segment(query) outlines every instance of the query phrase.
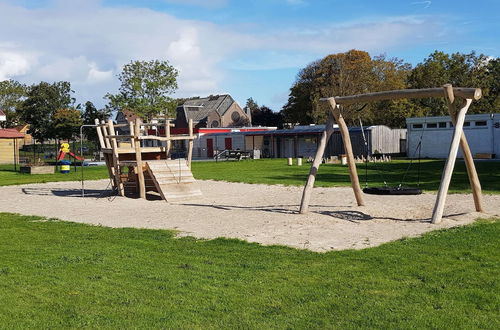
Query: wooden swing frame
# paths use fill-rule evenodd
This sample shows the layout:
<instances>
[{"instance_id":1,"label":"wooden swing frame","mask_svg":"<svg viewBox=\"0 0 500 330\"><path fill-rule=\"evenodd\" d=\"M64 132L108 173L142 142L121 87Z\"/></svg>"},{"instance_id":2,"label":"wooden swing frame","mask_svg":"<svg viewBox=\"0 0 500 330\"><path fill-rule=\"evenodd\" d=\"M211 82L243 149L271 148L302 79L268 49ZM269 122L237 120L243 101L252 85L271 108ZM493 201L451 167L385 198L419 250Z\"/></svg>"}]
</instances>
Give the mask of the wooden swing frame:
<instances>
[{"instance_id":1,"label":"wooden swing frame","mask_svg":"<svg viewBox=\"0 0 500 330\"><path fill-rule=\"evenodd\" d=\"M365 206L362 190L359 181L348 128L342 115L340 106L361 102L369 102L410 98L444 97L447 102L449 115L454 127L453 135L443 173L432 216L432 223L439 223L442 219L446 199L457 156L459 145L462 150L473 195L476 212L483 212L481 187L470 149L463 130L465 116L473 100L478 100L483 96L480 88L453 88L451 84L447 84L439 88L396 90L339 97L330 97L321 99L329 104L329 114L325 129L322 134L320 142L303 191L300 208L300 213L307 213L316 175L323 158L324 152L329 139L334 130L333 125L334 121L338 124L344 145L348 166L351 184L358 206ZM455 103L457 96L465 101L457 107Z\"/></svg>"}]
</instances>

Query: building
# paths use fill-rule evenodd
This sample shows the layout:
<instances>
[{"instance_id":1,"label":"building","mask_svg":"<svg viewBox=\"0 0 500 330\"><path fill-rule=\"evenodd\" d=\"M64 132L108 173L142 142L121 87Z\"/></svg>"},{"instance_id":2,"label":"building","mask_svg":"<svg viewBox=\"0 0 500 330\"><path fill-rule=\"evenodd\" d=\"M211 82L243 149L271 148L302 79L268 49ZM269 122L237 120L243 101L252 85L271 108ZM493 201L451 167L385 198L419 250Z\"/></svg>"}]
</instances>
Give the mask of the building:
<instances>
[{"instance_id":1,"label":"building","mask_svg":"<svg viewBox=\"0 0 500 330\"><path fill-rule=\"evenodd\" d=\"M291 129L283 129L243 130L239 131L206 133L195 141L195 156L203 158L210 158L218 151L228 149L248 151L258 150L262 157L280 158L297 157L314 157L322 134L326 125L310 125L308 126L297 126ZM398 154L405 153L406 147L406 129L391 129L386 126L379 125L362 128L358 127L349 128L354 155L359 157L363 155L382 154ZM340 132L337 128L332 135L325 151L325 157L336 156L344 153L344 147ZM367 142L367 148L364 143L363 132Z\"/></svg>"},{"instance_id":2,"label":"building","mask_svg":"<svg viewBox=\"0 0 500 330\"><path fill-rule=\"evenodd\" d=\"M418 158L418 146L421 140L420 155L423 158L447 158L453 133L453 125L449 116L441 117L407 118L408 140L407 152L409 157ZM466 116L464 124L464 132L469 144L472 153L474 157L485 158L500 158L500 113L494 114L472 114ZM460 149L457 157L463 157Z\"/></svg>"},{"instance_id":3,"label":"building","mask_svg":"<svg viewBox=\"0 0 500 330\"><path fill-rule=\"evenodd\" d=\"M0 122L5 122L7 120L6 115L3 110L0 110Z\"/></svg>"},{"instance_id":4,"label":"building","mask_svg":"<svg viewBox=\"0 0 500 330\"><path fill-rule=\"evenodd\" d=\"M20 133L15 129L0 129L0 164L15 164L19 163L19 147L22 142L24 138L24 134Z\"/></svg>"},{"instance_id":5,"label":"building","mask_svg":"<svg viewBox=\"0 0 500 330\"><path fill-rule=\"evenodd\" d=\"M33 139L31 134L28 133L30 127L29 124L24 124L22 125L16 126L15 128L19 133L24 134L24 139L23 137L22 145L29 145L33 143Z\"/></svg>"},{"instance_id":6,"label":"building","mask_svg":"<svg viewBox=\"0 0 500 330\"><path fill-rule=\"evenodd\" d=\"M232 127L242 127L251 125L251 115L245 112L233 98L227 94L221 95L212 95L208 97L200 98L192 98L187 100L181 105L176 108L175 128L187 128L189 119L192 119L195 128L209 128Z\"/></svg>"}]
</instances>

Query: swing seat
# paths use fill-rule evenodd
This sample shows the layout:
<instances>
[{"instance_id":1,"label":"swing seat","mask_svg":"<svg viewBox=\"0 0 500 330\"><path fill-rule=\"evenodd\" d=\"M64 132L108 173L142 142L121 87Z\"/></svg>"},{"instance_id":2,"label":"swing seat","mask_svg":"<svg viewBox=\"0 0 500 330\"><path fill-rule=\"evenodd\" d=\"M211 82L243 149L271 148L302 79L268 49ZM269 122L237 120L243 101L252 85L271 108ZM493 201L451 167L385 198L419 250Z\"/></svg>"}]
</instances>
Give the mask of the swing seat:
<instances>
[{"instance_id":1,"label":"swing seat","mask_svg":"<svg viewBox=\"0 0 500 330\"><path fill-rule=\"evenodd\" d=\"M363 192L367 194L378 195L418 195L422 194L422 190L420 188L404 187L372 187L370 188L365 188L364 187Z\"/></svg>"}]
</instances>

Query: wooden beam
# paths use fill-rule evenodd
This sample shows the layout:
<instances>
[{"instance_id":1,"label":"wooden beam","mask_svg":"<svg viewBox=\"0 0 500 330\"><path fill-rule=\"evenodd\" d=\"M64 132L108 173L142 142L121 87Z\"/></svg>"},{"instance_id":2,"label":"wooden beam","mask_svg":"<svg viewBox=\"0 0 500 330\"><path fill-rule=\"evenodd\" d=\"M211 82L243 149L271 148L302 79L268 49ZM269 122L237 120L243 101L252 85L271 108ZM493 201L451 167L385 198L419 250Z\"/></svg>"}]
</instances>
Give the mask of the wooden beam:
<instances>
[{"instance_id":1,"label":"wooden beam","mask_svg":"<svg viewBox=\"0 0 500 330\"><path fill-rule=\"evenodd\" d=\"M450 145L449 154L442 175L441 182L433 212L432 219L433 224L441 222L445 203L457 155L460 141L463 134L463 126L465 119L465 115L473 99L466 99L464 104L457 113L452 140Z\"/></svg>"},{"instance_id":2,"label":"wooden beam","mask_svg":"<svg viewBox=\"0 0 500 330\"><path fill-rule=\"evenodd\" d=\"M351 141L348 128L341 113L339 108L336 105L335 100L331 99L327 99L330 106L330 110L339 126L340 131L344 145L345 152L346 152L349 171L350 178L352 187L358 206L364 206L363 193L361 189L357 172L356 164L354 159Z\"/></svg>"},{"instance_id":3,"label":"wooden beam","mask_svg":"<svg viewBox=\"0 0 500 330\"><path fill-rule=\"evenodd\" d=\"M184 140L192 140L196 139L196 136L182 135L177 135L175 136L166 137L156 136L140 136L139 139L142 140L154 140L165 141Z\"/></svg>"},{"instance_id":4,"label":"wooden beam","mask_svg":"<svg viewBox=\"0 0 500 330\"><path fill-rule=\"evenodd\" d=\"M194 139L193 132L193 120L191 119L190 118L188 124L189 136L190 138L188 142L188 146L187 165L190 169L191 167L192 158L193 148L193 144Z\"/></svg>"},{"instance_id":5,"label":"wooden beam","mask_svg":"<svg viewBox=\"0 0 500 330\"><path fill-rule=\"evenodd\" d=\"M111 145L110 140L106 137L109 135L108 132L108 126L107 122L106 125L103 119L100 126L104 141L105 145L107 149L111 149Z\"/></svg>"},{"instance_id":6,"label":"wooden beam","mask_svg":"<svg viewBox=\"0 0 500 330\"><path fill-rule=\"evenodd\" d=\"M135 149L135 145L134 132L134 124L131 120L129 123L129 132L131 147Z\"/></svg>"},{"instance_id":7,"label":"wooden beam","mask_svg":"<svg viewBox=\"0 0 500 330\"><path fill-rule=\"evenodd\" d=\"M355 103L372 102L376 101L409 98L443 97L443 88L428 88L426 89L410 89L400 90L386 91L348 96L336 96L335 99L336 104L341 104L346 105ZM463 98L477 100L482 97L482 91L478 88L465 88L455 87L453 89L454 95ZM325 101L333 98L331 97L319 99Z\"/></svg>"},{"instance_id":8,"label":"wooden beam","mask_svg":"<svg viewBox=\"0 0 500 330\"><path fill-rule=\"evenodd\" d=\"M170 120L166 120L166 123L165 132L167 140L166 141L166 160L171 159L170 152L171 154L171 147L172 143L170 138L171 138L170 124Z\"/></svg>"},{"instance_id":9,"label":"wooden beam","mask_svg":"<svg viewBox=\"0 0 500 330\"><path fill-rule=\"evenodd\" d=\"M117 142L115 138L108 138L112 141L110 141L112 150L112 159L114 171L114 176L119 195L124 197L124 192L123 185L120 174L121 174L120 168L118 162L119 158L118 151L118 147ZM115 135L113 121L109 118L108 123L109 136Z\"/></svg>"},{"instance_id":10,"label":"wooden beam","mask_svg":"<svg viewBox=\"0 0 500 330\"><path fill-rule=\"evenodd\" d=\"M310 201L312 190L314 186L315 178L322 161L324 154L325 149L329 139L334 130L333 124L334 122L333 115L329 114L325 129L322 133L320 141L318 146L314 160L311 166L307 180L303 190L301 201L300 209L299 213L303 214L307 213Z\"/></svg>"},{"instance_id":11,"label":"wooden beam","mask_svg":"<svg viewBox=\"0 0 500 330\"><path fill-rule=\"evenodd\" d=\"M96 128L97 133L101 149L107 148L106 147L102 133L101 126L100 128L99 120L96 118L94 122L97 127Z\"/></svg>"},{"instance_id":12,"label":"wooden beam","mask_svg":"<svg viewBox=\"0 0 500 330\"><path fill-rule=\"evenodd\" d=\"M139 194L140 198L146 198L146 193L144 177L144 170L142 160L140 137L140 123L138 119L136 119L135 122L134 138L135 142L135 148L136 160L137 166L136 166L138 181L138 186Z\"/></svg>"},{"instance_id":13,"label":"wooden beam","mask_svg":"<svg viewBox=\"0 0 500 330\"><path fill-rule=\"evenodd\" d=\"M483 212L481 186L475 166L472 154L468 143L466 138L465 133L462 133L460 140L460 147L461 147L471 187L476 211L479 212ZM447 84L443 86L446 100L447 100L448 108L451 119L454 126L456 126L457 119L456 108L454 104L455 98L452 86L451 84Z\"/></svg>"}]
</instances>

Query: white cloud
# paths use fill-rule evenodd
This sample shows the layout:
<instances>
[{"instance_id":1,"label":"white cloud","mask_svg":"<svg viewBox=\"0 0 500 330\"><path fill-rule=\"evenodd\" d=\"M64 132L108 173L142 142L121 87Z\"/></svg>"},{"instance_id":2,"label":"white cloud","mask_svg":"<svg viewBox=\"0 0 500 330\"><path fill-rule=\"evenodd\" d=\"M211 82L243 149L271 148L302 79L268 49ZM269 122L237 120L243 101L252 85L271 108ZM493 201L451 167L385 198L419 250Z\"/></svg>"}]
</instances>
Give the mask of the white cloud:
<instances>
[{"instance_id":1,"label":"white cloud","mask_svg":"<svg viewBox=\"0 0 500 330\"><path fill-rule=\"evenodd\" d=\"M0 46L0 80L5 80L11 77L16 76L21 76L25 74L29 71L34 60L31 56L18 52L6 49L2 49Z\"/></svg>"},{"instance_id":2,"label":"white cloud","mask_svg":"<svg viewBox=\"0 0 500 330\"><path fill-rule=\"evenodd\" d=\"M419 42L417 35L430 36L434 38L436 26L430 19L414 17L380 18L362 22L348 22L340 24L307 26L279 30L273 26L262 32L242 31L231 25L219 26L208 22L180 19L168 14L146 9L126 7L103 7L98 0L70 2L59 0L47 8L29 9L0 2L0 11L3 15L0 23L0 79L16 78L30 84L43 80L70 80L81 101L88 99L98 102L105 93L115 91L118 84L116 77L122 65L133 60L167 59L180 70L178 96L199 95L222 92L223 82L232 69L258 70L297 67L326 54L355 48L378 52L384 52L393 47ZM226 0L210 1L211 5L224 5ZM201 0L191 0L191 4L202 4Z\"/></svg>"}]
</instances>

